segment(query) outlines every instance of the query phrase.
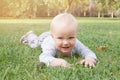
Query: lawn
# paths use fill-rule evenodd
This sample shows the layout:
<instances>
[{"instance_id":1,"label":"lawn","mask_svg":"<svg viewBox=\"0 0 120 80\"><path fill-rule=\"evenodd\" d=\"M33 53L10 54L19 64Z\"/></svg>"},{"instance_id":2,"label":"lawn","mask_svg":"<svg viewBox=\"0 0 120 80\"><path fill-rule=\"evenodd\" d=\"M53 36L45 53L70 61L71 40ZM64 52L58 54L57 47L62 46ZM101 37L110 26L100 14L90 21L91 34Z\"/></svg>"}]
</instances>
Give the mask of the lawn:
<instances>
[{"instance_id":1,"label":"lawn","mask_svg":"<svg viewBox=\"0 0 120 80\"><path fill-rule=\"evenodd\" d=\"M49 31L49 26L51 19L19 19L21 20L13 19L10 20L6 19L1 19L0 22L0 80L120 80L120 30L120 19L109 19L85 18L77 18L79 25L79 31L77 36L80 41L82 42L92 50L95 52L99 60L99 61L95 68L91 69L89 68L85 68L81 65L76 65L70 68L54 68L45 66L39 63L39 59L38 58L41 52L42 52L40 48L31 49L29 46L20 44L19 40L21 36L25 33L30 30L33 30L38 35L45 31ZM62 57L70 63L73 64L79 60L83 59L80 55L80 57L76 56L74 56L70 58ZM108 47L104 50L98 50L96 49L100 46L105 46Z\"/></svg>"}]
</instances>

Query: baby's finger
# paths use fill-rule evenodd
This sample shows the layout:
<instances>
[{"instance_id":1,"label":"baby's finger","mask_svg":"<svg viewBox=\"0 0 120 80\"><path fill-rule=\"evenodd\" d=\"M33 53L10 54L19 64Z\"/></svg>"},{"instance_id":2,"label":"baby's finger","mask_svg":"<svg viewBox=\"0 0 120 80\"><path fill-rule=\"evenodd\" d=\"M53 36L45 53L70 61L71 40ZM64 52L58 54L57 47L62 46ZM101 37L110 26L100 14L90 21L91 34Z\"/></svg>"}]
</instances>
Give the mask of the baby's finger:
<instances>
[{"instance_id":1,"label":"baby's finger","mask_svg":"<svg viewBox=\"0 0 120 80\"><path fill-rule=\"evenodd\" d=\"M67 64L66 67L68 68L70 68L74 65L70 64Z\"/></svg>"},{"instance_id":2,"label":"baby's finger","mask_svg":"<svg viewBox=\"0 0 120 80\"><path fill-rule=\"evenodd\" d=\"M61 67L69 67L69 65L67 64L61 64Z\"/></svg>"},{"instance_id":3,"label":"baby's finger","mask_svg":"<svg viewBox=\"0 0 120 80\"><path fill-rule=\"evenodd\" d=\"M95 66L94 62L92 65L92 68L96 67Z\"/></svg>"},{"instance_id":4,"label":"baby's finger","mask_svg":"<svg viewBox=\"0 0 120 80\"><path fill-rule=\"evenodd\" d=\"M89 63L89 67L92 67L93 64L91 63Z\"/></svg>"},{"instance_id":5,"label":"baby's finger","mask_svg":"<svg viewBox=\"0 0 120 80\"><path fill-rule=\"evenodd\" d=\"M83 64L84 65L85 64L85 60L83 60L79 62L81 63L79 64Z\"/></svg>"},{"instance_id":6,"label":"baby's finger","mask_svg":"<svg viewBox=\"0 0 120 80\"><path fill-rule=\"evenodd\" d=\"M86 61L85 60L85 65L83 66L88 67L89 63Z\"/></svg>"},{"instance_id":7,"label":"baby's finger","mask_svg":"<svg viewBox=\"0 0 120 80\"><path fill-rule=\"evenodd\" d=\"M89 68L94 68L95 67L94 63L89 63Z\"/></svg>"}]
</instances>

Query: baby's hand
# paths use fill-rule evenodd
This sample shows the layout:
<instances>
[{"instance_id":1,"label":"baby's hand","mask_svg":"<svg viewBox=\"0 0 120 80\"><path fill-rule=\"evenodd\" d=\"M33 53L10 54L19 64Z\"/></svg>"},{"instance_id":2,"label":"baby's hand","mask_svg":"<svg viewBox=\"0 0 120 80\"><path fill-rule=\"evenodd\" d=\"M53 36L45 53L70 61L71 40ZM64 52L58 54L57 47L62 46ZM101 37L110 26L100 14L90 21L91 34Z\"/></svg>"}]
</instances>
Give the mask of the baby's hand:
<instances>
[{"instance_id":1,"label":"baby's hand","mask_svg":"<svg viewBox=\"0 0 120 80\"><path fill-rule=\"evenodd\" d=\"M57 58L53 60L50 65L53 67L70 67L71 64L70 64L66 61L63 59Z\"/></svg>"},{"instance_id":2,"label":"baby's hand","mask_svg":"<svg viewBox=\"0 0 120 80\"><path fill-rule=\"evenodd\" d=\"M81 64L85 66L86 67L90 67L91 68L95 67L96 63L96 60L94 58L90 57L86 57L86 58L77 63L77 64Z\"/></svg>"}]
</instances>

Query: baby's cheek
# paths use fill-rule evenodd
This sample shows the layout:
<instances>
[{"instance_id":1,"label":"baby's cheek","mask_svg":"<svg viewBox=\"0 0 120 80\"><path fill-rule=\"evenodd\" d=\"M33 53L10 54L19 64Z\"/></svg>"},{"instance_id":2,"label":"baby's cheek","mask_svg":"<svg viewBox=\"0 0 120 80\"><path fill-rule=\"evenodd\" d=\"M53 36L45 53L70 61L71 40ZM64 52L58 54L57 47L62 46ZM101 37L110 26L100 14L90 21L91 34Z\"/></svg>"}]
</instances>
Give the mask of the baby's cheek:
<instances>
[{"instance_id":1,"label":"baby's cheek","mask_svg":"<svg viewBox=\"0 0 120 80\"><path fill-rule=\"evenodd\" d=\"M75 46L75 42L71 42L71 46L74 47Z\"/></svg>"},{"instance_id":2,"label":"baby's cheek","mask_svg":"<svg viewBox=\"0 0 120 80\"><path fill-rule=\"evenodd\" d=\"M56 45L59 49L62 45L62 43L58 42L56 42Z\"/></svg>"}]
</instances>

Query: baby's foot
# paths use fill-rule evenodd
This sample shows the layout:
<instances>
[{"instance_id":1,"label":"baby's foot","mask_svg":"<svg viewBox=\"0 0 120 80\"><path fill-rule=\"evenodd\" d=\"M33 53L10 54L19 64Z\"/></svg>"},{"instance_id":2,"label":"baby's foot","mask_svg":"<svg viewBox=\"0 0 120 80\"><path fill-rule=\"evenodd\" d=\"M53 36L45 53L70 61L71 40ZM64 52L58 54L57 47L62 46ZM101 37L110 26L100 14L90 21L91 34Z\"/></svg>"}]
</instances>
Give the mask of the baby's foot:
<instances>
[{"instance_id":1,"label":"baby's foot","mask_svg":"<svg viewBox=\"0 0 120 80\"><path fill-rule=\"evenodd\" d=\"M28 37L31 33L35 33L32 31L28 31L27 33L20 38L20 43L25 44L29 43L28 42Z\"/></svg>"}]
</instances>

